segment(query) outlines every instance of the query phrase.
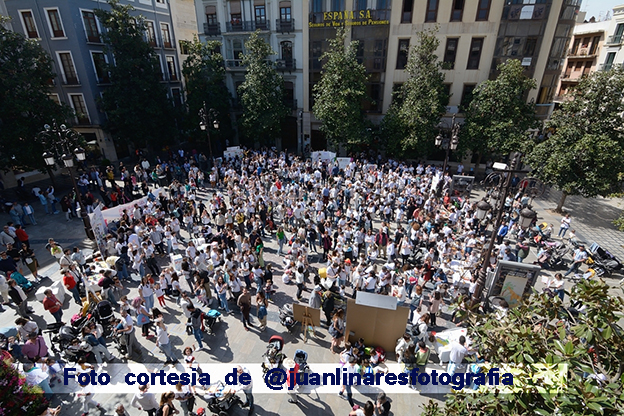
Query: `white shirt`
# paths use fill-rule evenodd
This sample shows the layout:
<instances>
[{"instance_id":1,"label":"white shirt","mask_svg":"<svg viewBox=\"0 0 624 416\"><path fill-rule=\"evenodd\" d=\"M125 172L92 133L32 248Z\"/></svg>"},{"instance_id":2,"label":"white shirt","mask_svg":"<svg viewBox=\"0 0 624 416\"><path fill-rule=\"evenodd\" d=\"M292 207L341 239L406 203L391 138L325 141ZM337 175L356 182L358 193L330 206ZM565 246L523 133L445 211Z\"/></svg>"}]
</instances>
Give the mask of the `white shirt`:
<instances>
[{"instance_id":1,"label":"white shirt","mask_svg":"<svg viewBox=\"0 0 624 416\"><path fill-rule=\"evenodd\" d=\"M166 330L157 325L156 330L157 339L158 345L164 345L169 344L169 337Z\"/></svg>"},{"instance_id":2,"label":"white shirt","mask_svg":"<svg viewBox=\"0 0 624 416\"><path fill-rule=\"evenodd\" d=\"M450 361L458 364L462 362L464 358L468 351L464 345L463 347L460 343L455 343L452 347L452 348L450 352Z\"/></svg>"}]
</instances>

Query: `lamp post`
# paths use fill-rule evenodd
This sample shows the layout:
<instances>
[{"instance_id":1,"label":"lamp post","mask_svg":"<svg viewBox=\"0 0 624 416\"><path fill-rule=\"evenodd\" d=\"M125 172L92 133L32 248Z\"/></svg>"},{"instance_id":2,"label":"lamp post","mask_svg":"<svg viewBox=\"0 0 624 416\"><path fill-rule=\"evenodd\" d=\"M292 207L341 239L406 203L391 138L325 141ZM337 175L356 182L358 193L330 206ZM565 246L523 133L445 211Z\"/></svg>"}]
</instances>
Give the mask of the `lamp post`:
<instances>
[{"instance_id":1,"label":"lamp post","mask_svg":"<svg viewBox=\"0 0 624 416\"><path fill-rule=\"evenodd\" d=\"M459 131L460 127L459 123L455 122L456 115L454 114L452 118L451 134L450 138L445 135L443 136L441 130L435 140L435 146L441 148L445 150L445 158L443 166L442 175L443 180L446 174L446 173L449 156L451 150L453 151L457 149L459 138ZM438 189L438 196L440 196L443 188L443 184L442 182Z\"/></svg>"},{"instance_id":2,"label":"lamp post","mask_svg":"<svg viewBox=\"0 0 624 416\"><path fill-rule=\"evenodd\" d=\"M207 132L207 136L209 144L209 148L211 163L211 169L214 165L214 159L212 151L210 131L209 125L212 124L215 130L219 128L218 113L214 108L206 109L206 103L204 100L202 108L201 107L199 111L200 123L200 129Z\"/></svg>"},{"instance_id":3,"label":"lamp post","mask_svg":"<svg viewBox=\"0 0 624 416\"><path fill-rule=\"evenodd\" d=\"M94 240L95 238L91 224L84 205L82 199L73 171L74 163L74 156L79 162L83 162L86 158L85 150L81 147L77 147L72 150L70 149L79 143L80 137L79 133L67 128L63 123L58 127L56 121L53 121L52 126L46 124L43 131L39 134L45 146L48 150L42 155L47 167L52 168L56 163L55 158L61 159L68 171L79 203L81 220L83 220L85 232L89 239Z\"/></svg>"}]
</instances>

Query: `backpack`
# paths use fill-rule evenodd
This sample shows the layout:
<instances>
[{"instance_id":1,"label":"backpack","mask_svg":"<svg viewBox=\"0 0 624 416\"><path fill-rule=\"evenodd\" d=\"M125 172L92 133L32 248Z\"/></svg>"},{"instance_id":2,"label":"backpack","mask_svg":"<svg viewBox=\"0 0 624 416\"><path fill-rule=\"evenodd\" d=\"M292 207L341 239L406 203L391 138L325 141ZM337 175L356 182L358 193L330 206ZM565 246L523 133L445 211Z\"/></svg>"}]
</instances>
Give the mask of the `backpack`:
<instances>
[{"instance_id":1,"label":"backpack","mask_svg":"<svg viewBox=\"0 0 624 416\"><path fill-rule=\"evenodd\" d=\"M386 358L385 354L385 350L381 347L376 347L375 350L375 354L379 355L378 356L378 364L384 363Z\"/></svg>"}]
</instances>

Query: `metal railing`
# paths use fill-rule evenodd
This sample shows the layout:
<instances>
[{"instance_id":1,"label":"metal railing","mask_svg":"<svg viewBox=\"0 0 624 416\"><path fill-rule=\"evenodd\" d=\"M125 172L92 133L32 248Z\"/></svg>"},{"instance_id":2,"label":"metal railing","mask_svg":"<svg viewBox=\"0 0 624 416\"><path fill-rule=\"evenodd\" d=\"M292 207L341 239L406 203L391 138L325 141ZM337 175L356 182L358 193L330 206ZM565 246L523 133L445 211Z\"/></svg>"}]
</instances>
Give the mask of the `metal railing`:
<instances>
[{"instance_id":1,"label":"metal railing","mask_svg":"<svg viewBox=\"0 0 624 416\"><path fill-rule=\"evenodd\" d=\"M614 36L609 36L606 43L611 45L616 44L621 44L622 42L623 35L612 35Z\"/></svg>"},{"instance_id":2,"label":"metal railing","mask_svg":"<svg viewBox=\"0 0 624 416\"><path fill-rule=\"evenodd\" d=\"M232 21L226 23L226 32L252 32L256 30L270 30L270 25L268 21Z\"/></svg>"},{"instance_id":3,"label":"metal railing","mask_svg":"<svg viewBox=\"0 0 624 416\"><path fill-rule=\"evenodd\" d=\"M246 68L245 67L242 62L242 59L226 59L225 61L225 65L227 69L240 69L244 70Z\"/></svg>"},{"instance_id":4,"label":"metal railing","mask_svg":"<svg viewBox=\"0 0 624 416\"><path fill-rule=\"evenodd\" d=\"M213 24L204 23L204 34L210 36L217 36L221 35L221 32L219 23Z\"/></svg>"},{"instance_id":5,"label":"metal railing","mask_svg":"<svg viewBox=\"0 0 624 416\"><path fill-rule=\"evenodd\" d=\"M295 23L294 19L286 20L276 19L276 31L282 33L289 33L294 31L295 29Z\"/></svg>"},{"instance_id":6,"label":"metal railing","mask_svg":"<svg viewBox=\"0 0 624 416\"><path fill-rule=\"evenodd\" d=\"M279 71L291 71L296 69L296 61L297 60L294 59L290 60L276 60L275 63L276 69Z\"/></svg>"}]
</instances>

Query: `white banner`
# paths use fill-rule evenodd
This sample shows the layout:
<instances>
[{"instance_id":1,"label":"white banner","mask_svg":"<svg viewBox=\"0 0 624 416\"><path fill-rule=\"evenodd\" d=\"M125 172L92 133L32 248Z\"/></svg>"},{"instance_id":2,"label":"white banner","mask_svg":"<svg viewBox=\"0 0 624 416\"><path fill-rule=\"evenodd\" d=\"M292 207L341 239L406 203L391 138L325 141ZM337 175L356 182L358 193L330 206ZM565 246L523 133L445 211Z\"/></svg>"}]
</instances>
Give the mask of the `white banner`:
<instances>
[{"instance_id":1,"label":"white banner","mask_svg":"<svg viewBox=\"0 0 624 416\"><path fill-rule=\"evenodd\" d=\"M93 213L89 215L91 225L99 251L103 256L105 253L106 245L106 241L107 227L101 210L102 204L95 208Z\"/></svg>"},{"instance_id":2,"label":"white banner","mask_svg":"<svg viewBox=\"0 0 624 416\"><path fill-rule=\"evenodd\" d=\"M132 217L134 206L136 204L141 207L145 207L148 197L144 197L125 204L116 206L102 211L102 216L106 223L121 218L124 210L127 210L128 215ZM150 191L150 193L154 195L157 199L160 193L163 188L157 188Z\"/></svg>"}]
</instances>

